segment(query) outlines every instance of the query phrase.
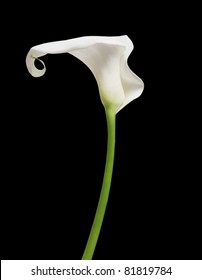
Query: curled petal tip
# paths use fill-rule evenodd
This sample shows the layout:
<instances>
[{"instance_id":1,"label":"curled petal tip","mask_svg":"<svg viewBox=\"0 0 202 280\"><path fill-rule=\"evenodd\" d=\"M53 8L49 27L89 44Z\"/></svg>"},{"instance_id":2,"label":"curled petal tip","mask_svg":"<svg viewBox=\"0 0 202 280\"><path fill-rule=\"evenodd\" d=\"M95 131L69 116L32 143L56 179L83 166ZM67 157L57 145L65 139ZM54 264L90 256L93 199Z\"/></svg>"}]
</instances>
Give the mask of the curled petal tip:
<instances>
[{"instance_id":1,"label":"curled petal tip","mask_svg":"<svg viewBox=\"0 0 202 280\"><path fill-rule=\"evenodd\" d=\"M40 56L38 55L35 56L35 53L31 48L26 57L26 65L29 72L33 77L39 77L43 76L46 71L46 67L44 62L40 59L38 57ZM43 67L42 69L38 69L35 65L35 61L38 60L41 64Z\"/></svg>"}]
</instances>

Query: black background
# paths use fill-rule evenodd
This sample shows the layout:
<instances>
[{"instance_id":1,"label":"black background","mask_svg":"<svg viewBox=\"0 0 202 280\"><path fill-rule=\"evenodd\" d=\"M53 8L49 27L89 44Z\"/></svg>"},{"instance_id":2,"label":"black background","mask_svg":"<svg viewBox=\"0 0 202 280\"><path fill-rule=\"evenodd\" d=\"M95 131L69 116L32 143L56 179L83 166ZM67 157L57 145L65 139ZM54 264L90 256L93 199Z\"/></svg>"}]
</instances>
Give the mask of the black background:
<instances>
[{"instance_id":1,"label":"black background","mask_svg":"<svg viewBox=\"0 0 202 280\"><path fill-rule=\"evenodd\" d=\"M60 2L44 6L36 2L26 7L12 4L12 15L8 14L5 24L5 44L1 60L6 63L2 70L2 162L2 237L1 253L3 259L80 259L87 240L99 196L104 168L107 136L104 110L100 101L96 82L92 74L84 64L68 54L44 56L47 72L43 77L35 79L28 72L25 65L26 54L32 46L42 43L89 35L117 36L128 35L134 44L134 50L128 60L130 68L144 81L145 87L143 94L117 114L116 149L114 172L109 202L101 233L93 259L194 259L201 258L200 199L201 178L199 172L201 166L199 92L195 84L194 67L192 63L194 53L190 42L193 42L193 31L190 26L185 7L178 8L170 3L159 5L133 2L133 6L123 3L109 6L109 3L62 4Z\"/></svg>"}]
</instances>

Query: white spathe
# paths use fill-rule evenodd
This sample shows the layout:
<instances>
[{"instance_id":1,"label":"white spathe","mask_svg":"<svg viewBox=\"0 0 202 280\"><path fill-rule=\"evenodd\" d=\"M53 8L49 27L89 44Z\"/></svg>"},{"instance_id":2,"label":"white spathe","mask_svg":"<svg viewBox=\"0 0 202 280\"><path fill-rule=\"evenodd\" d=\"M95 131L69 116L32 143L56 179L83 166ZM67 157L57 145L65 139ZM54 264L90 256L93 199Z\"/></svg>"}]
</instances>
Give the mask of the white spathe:
<instances>
[{"instance_id":1,"label":"white spathe","mask_svg":"<svg viewBox=\"0 0 202 280\"><path fill-rule=\"evenodd\" d=\"M129 56L133 49L133 44L127 35L122 36L109 37L99 36L88 36L60 41L41 44L31 48L26 57L26 63L28 70L33 77L40 77L45 73L46 69L44 64L41 60L44 68L40 70L35 67L34 60L47 54L69 53L76 57L86 64L93 74L94 75L98 85L101 101L105 107L112 106L117 113L130 102L140 96L144 87L143 81L134 73L130 69L127 62Z\"/></svg>"}]
</instances>

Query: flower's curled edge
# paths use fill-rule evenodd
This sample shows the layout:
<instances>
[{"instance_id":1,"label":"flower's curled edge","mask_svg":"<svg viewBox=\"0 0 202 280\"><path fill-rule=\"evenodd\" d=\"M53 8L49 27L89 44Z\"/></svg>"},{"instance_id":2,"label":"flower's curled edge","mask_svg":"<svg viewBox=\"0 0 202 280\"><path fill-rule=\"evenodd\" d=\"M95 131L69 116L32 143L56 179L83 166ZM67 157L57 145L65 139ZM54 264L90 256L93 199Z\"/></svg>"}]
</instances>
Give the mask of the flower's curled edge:
<instances>
[{"instance_id":1,"label":"flower's curled edge","mask_svg":"<svg viewBox=\"0 0 202 280\"><path fill-rule=\"evenodd\" d=\"M37 69L35 65L35 59L48 54L69 53L76 57L86 64L93 74L94 75L98 85L101 101L105 107L112 106L117 113L130 102L140 96L143 90L144 86L143 82L136 74L132 72L128 65L127 60L133 49L133 43L126 34L122 36L107 37L101 36L87 36L66 40L47 43L42 44L32 47L28 53L26 59L26 63L28 70L33 77L40 77L46 72L45 64L40 60L43 65L43 69Z\"/></svg>"}]
</instances>

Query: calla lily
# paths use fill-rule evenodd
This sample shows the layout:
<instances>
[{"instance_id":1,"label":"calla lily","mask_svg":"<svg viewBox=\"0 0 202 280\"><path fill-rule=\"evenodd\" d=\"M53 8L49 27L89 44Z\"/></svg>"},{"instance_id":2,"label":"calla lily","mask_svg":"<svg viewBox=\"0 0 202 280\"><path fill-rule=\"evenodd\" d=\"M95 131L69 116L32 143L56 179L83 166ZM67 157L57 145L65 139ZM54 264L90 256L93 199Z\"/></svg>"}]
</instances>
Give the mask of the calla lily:
<instances>
[{"instance_id":1,"label":"calla lily","mask_svg":"<svg viewBox=\"0 0 202 280\"><path fill-rule=\"evenodd\" d=\"M113 107L116 113L124 107L130 102L140 96L143 90L143 82L136 74L131 71L128 65L127 60L133 49L133 44L127 35L122 36L109 37L99 36L89 36L54 42L41 44L31 48L26 57L26 62L28 70L33 77L41 77L46 71L45 65L42 61L44 67L41 71L35 67L34 60L47 54L69 53L76 57L86 64L92 72L97 82L102 103L106 107L110 106Z\"/></svg>"},{"instance_id":2,"label":"calla lily","mask_svg":"<svg viewBox=\"0 0 202 280\"><path fill-rule=\"evenodd\" d=\"M105 108L108 132L108 137L106 161L102 187L98 204L93 223L83 256L82 260L92 259L98 239L102 224L108 200L110 190L114 160L115 140L115 125L116 113L126 106L130 102L140 96L144 86L142 80L131 71L128 65L127 60L133 49L133 42L126 36L110 37L94 36L88 36L67 40L42 44L31 48L26 57L26 63L28 70L33 77L40 77L46 72L45 64L41 61L44 67L42 70L35 68L35 60L47 54L69 53L79 59L88 66L94 75L98 85L101 100Z\"/></svg>"}]
</instances>

